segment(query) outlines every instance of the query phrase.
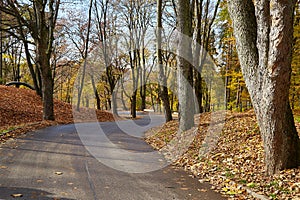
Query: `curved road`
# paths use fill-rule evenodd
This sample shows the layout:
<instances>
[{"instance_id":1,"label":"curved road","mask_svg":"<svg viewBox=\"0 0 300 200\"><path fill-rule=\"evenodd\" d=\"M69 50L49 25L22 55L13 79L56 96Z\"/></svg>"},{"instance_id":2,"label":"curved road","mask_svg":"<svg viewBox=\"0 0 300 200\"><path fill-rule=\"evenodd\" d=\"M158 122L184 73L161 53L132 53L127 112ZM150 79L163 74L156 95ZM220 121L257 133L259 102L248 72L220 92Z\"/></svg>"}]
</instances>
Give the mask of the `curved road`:
<instances>
[{"instance_id":1,"label":"curved road","mask_svg":"<svg viewBox=\"0 0 300 200\"><path fill-rule=\"evenodd\" d=\"M51 127L30 133L23 137L15 140L11 140L0 146L0 199L40 199L44 200L57 199L71 200L75 199L86 200L158 200L191 199L195 200L206 199L223 199L221 195L209 190L210 186L199 182L180 169L170 166L151 172L152 164L159 162L165 163L158 156L152 161L143 158L143 154L147 155L153 150L141 138L143 131L151 127L163 123L163 118L158 116L152 117L152 124L147 116L142 119L134 121L123 121L118 124L114 122L77 124ZM13 197L14 194L21 194L22 197ZM102 135L98 135L100 130L94 127L100 127Z\"/></svg>"}]
</instances>

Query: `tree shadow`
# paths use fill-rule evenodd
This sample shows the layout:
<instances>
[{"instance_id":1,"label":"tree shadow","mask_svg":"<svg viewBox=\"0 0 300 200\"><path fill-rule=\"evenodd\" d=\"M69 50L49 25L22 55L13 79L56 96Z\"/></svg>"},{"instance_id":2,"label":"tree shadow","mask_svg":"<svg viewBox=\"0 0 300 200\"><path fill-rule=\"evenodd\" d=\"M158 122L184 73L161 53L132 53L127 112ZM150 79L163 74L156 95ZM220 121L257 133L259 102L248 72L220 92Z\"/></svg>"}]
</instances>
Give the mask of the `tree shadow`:
<instances>
[{"instance_id":1,"label":"tree shadow","mask_svg":"<svg viewBox=\"0 0 300 200\"><path fill-rule=\"evenodd\" d=\"M27 188L9 187L0 187L0 200L29 200L33 199L44 200L51 200L55 199L64 200L74 200L76 199L66 198L62 198L58 197L54 194L49 192L37 189ZM12 196L15 194L21 194L21 197L16 197Z\"/></svg>"}]
</instances>

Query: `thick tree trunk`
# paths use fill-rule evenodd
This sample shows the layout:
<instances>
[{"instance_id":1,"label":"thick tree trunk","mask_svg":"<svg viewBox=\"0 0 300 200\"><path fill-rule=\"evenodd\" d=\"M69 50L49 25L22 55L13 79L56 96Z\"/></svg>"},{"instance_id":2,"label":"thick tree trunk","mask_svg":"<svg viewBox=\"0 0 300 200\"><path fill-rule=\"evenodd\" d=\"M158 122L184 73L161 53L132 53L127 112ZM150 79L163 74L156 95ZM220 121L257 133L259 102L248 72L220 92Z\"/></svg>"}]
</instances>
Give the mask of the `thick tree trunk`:
<instances>
[{"instance_id":1,"label":"thick tree trunk","mask_svg":"<svg viewBox=\"0 0 300 200\"><path fill-rule=\"evenodd\" d=\"M53 93L53 81L48 79L49 78L43 78L43 89L42 87L43 94L43 98L42 96L43 102L43 119L46 120L55 120L54 114L54 110Z\"/></svg>"},{"instance_id":2,"label":"thick tree trunk","mask_svg":"<svg viewBox=\"0 0 300 200\"><path fill-rule=\"evenodd\" d=\"M185 0L178 0L177 7L178 16L177 19L178 29L180 33L178 38L179 40L177 53L178 71L178 87L179 109L180 116L179 125L179 131L184 131L188 130L194 126L194 110L195 110L193 90L193 69L191 64L192 56L191 40L192 32L190 5L190 2Z\"/></svg>"},{"instance_id":3,"label":"thick tree trunk","mask_svg":"<svg viewBox=\"0 0 300 200\"><path fill-rule=\"evenodd\" d=\"M37 33L34 37L36 46L36 63L39 70L41 76L42 90L43 114L43 120L54 120L54 113L53 92L53 88L54 84L52 70L50 65L50 61L53 39L53 31L54 25L50 27L46 26L46 18L45 9L41 1L35 1L36 27ZM53 14L54 10L49 14Z\"/></svg>"},{"instance_id":4,"label":"thick tree trunk","mask_svg":"<svg viewBox=\"0 0 300 200\"><path fill-rule=\"evenodd\" d=\"M300 163L300 147L299 138L294 123L292 112L289 103L289 92L291 68L292 37L293 35L293 17L295 1L287 0L266 0L256 1L256 5L250 0L229 0L229 9L234 25L234 31L237 41L237 48L241 64L244 77L250 94L260 128L264 144L265 152L266 169L268 174L273 174L283 169L297 167Z\"/></svg>"},{"instance_id":5,"label":"thick tree trunk","mask_svg":"<svg viewBox=\"0 0 300 200\"><path fill-rule=\"evenodd\" d=\"M42 83L42 89L43 115L43 119L46 120L54 120L54 111L53 92L53 87L54 83L53 82L52 71L50 66L49 59L47 59L48 55L47 56L46 50L43 44L42 44L37 43L37 54L38 54L37 58L37 62L41 71Z\"/></svg>"}]
</instances>

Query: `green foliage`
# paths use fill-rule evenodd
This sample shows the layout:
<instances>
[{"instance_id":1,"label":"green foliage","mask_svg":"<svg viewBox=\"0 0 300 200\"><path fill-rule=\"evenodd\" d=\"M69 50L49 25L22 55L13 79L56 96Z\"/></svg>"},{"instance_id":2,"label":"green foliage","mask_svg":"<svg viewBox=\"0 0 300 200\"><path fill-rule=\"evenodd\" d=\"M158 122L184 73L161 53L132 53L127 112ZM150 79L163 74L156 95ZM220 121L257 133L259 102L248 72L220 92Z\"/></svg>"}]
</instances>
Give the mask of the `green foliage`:
<instances>
[{"instance_id":1,"label":"green foliage","mask_svg":"<svg viewBox=\"0 0 300 200\"><path fill-rule=\"evenodd\" d=\"M294 41L293 48L292 67L291 85L290 90L290 99L291 105L293 109L298 108L300 108L300 9L298 5L296 8L295 16L294 29Z\"/></svg>"},{"instance_id":2,"label":"green foliage","mask_svg":"<svg viewBox=\"0 0 300 200\"><path fill-rule=\"evenodd\" d=\"M300 123L300 116L294 116L295 121L299 123Z\"/></svg>"}]
</instances>

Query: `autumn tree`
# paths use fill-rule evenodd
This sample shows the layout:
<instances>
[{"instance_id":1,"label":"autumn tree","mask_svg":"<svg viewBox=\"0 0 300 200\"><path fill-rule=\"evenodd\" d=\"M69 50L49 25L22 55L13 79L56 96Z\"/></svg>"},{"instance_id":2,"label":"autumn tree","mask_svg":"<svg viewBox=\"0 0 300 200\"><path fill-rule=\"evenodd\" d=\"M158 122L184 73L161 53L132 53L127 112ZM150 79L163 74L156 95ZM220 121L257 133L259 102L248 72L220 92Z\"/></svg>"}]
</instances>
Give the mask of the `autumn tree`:
<instances>
[{"instance_id":1,"label":"autumn tree","mask_svg":"<svg viewBox=\"0 0 300 200\"><path fill-rule=\"evenodd\" d=\"M42 83L43 116L43 119L48 120L54 120L53 99L53 75L51 67L50 60L52 53L53 49L54 33L60 2L60 0L48 0L50 1L40 0L31 1L24 3L25 2L5 0L2 3L0 10L7 15L8 15L17 30L21 27L25 27L30 34L33 39L35 47L36 53L35 61L39 72L40 72ZM19 34L23 34L24 32L20 30ZM26 45L25 48L26 51Z\"/></svg>"},{"instance_id":2,"label":"autumn tree","mask_svg":"<svg viewBox=\"0 0 300 200\"><path fill-rule=\"evenodd\" d=\"M60 0L56 1L52 0L46 1L38 0L33 2L33 6L34 10L35 18L34 24L28 26L36 45L36 63L41 73L42 81L42 88L43 110L43 119L48 120L54 120L54 114L53 91L53 76L50 61L53 49L54 33L60 2ZM46 10L46 5L48 7Z\"/></svg>"},{"instance_id":3,"label":"autumn tree","mask_svg":"<svg viewBox=\"0 0 300 200\"><path fill-rule=\"evenodd\" d=\"M293 115L289 102L289 92L291 72L291 61L293 38L293 17L296 0L274 0L270 1L266 0L257 1L247 0L229 0L229 11L233 21L234 33L237 40L237 49L243 73L253 104L264 143L266 167L267 173L271 175L283 169L297 167L300 163L300 148L299 137L295 127Z\"/></svg>"},{"instance_id":4,"label":"autumn tree","mask_svg":"<svg viewBox=\"0 0 300 200\"><path fill-rule=\"evenodd\" d=\"M146 40L148 39L147 35L148 29L151 25L151 6L150 1L143 0L141 1L121 1L118 7L120 12L121 26L126 27L122 30L123 40L127 49L128 57L128 64L131 70L132 92L130 99L131 105L131 114L133 118L136 118L136 114L138 102L138 92L140 89L141 99L141 110L146 104L146 91L147 79L148 75L147 68L152 65L147 65L146 61L147 57L146 48Z\"/></svg>"},{"instance_id":5,"label":"autumn tree","mask_svg":"<svg viewBox=\"0 0 300 200\"><path fill-rule=\"evenodd\" d=\"M32 17L33 15L33 8L29 6L23 5L18 4L19 7L12 7L10 4L13 2L5 1L1 1L0 7L1 19L0 29L1 37L1 48L2 52L1 57L1 68L2 78L4 78L3 74L4 70L4 66L3 57L4 53L11 47L9 46L4 46L9 43L6 42L11 40L16 41L20 44L23 43L24 53L26 57L27 65L29 69L34 86L36 93L40 96L42 96L42 90L41 92L42 84L40 71L34 63L36 59L32 56L33 52L30 47L34 45L33 44L30 38L32 38L29 30L25 22L33 21ZM22 12L22 16L18 11Z\"/></svg>"},{"instance_id":6,"label":"autumn tree","mask_svg":"<svg viewBox=\"0 0 300 200\"><path fill-rule=\"evenodd\" d=\"M119 42L119 37L117 31L118 27L117 26L117 13L113 7L114 2L110 0L96 0L95 3L95 8L97 33L96 33L98 40L98 45L101 50L104 64L105 64L105 80L109 88L107 89L108 95L108 100L110 109L112 109L112 113L117 116L117 94L115 91L118 81L122 75L122 69L120 57L118 54Z\"/></svg>"}]
</instances>

